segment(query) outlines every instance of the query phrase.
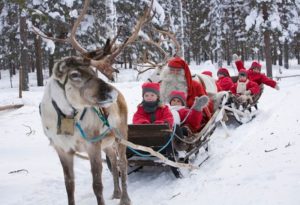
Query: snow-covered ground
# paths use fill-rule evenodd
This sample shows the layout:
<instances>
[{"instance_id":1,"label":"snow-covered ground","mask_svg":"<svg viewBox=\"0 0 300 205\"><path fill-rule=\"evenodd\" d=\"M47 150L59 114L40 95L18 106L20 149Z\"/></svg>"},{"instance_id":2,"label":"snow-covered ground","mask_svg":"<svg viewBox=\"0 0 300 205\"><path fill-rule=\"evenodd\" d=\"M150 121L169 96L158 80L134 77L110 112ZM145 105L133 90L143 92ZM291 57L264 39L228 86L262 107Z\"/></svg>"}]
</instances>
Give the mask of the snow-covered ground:
<instances>
[{"instance_id":1,"label":"snow-covered ground","mask_svg":"<svg viewBox=\"0 0 300 205\"><path fill-rule=\"evenodd\" d=\"M255 119L247 124L237 127L229 126L229 132L230 136L226 136L222 127L218 127L212 137L209 145L210 151L210 159L203 164L199 170L184 173L185 177L177 180L167 168L145 168L128 176L129 194L134 205L178 205L187 204L196 205L200 204L221 205L296 205L300 204L300 131L300 114L299 103L300 77L281 79L279 92L266 86L259 104L259 113ZM18 76L13 77L13 88L11 88L7 72L1 71L2 77L0 81L0 105L24 103L26 105L18 110L0 111L0 204L11 205L66 205L67 201L62 170L59 160L53 148L49 146L49 140L44 136L40 120L38 106L43 93L43 88L35 87L34 76L30 76L31 82L30 91L23 93L23 99L18 99ZM93 193L89 162L76 158L75 162L76 190L75 196L77 204L82 205L97 204ZM130 71L120 73L119 82L114 84L124 95L127 101L129 109L129 121L131 121L133 113L141 99L141 82L134 81L135 77ZM110 199L113 187L112 178L106 164L103 172L104 194L107 205L116 205L119 201ZM212 70L215 76L217 70L209 63L198 66L192 65L192 72L196 73L206 69ZM294 63L290 70L282 70L284 75L300 74L300 66ZM275 67L274 72L275 76L279 75L279 70ZM13 173L9 172L23 169L23 171ZM235 73L230 67L230 74Z\"/></svg>"}]
</instances>

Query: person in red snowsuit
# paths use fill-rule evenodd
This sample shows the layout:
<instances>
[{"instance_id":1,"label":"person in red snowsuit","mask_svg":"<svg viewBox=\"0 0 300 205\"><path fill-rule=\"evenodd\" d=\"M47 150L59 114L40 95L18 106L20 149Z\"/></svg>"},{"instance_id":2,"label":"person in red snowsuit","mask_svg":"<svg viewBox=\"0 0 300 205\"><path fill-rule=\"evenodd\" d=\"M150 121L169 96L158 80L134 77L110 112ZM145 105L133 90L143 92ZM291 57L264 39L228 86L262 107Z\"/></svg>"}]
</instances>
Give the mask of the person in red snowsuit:
<instances>
[{"instance_id":1,"label":"person in red snowsuit","mask_svg":"<svg viewBox=\"0 0 300 205\"><path fill-rule=\"evenodd\" d=\"M252 102L252 96L260 93L260 88L256 82L252 81L247 78L247 71L243 69L239 71L238 81L231 87L230 91L231 91L233 95L235 95L240 102L244 103L248 101Z\"/></svg>"},{"instance_id":2,"label":"person in red snowsuit","mask_svg":"<svg viewBox=\"0 0 300 205\"><path fill-rule=\"evenodd\" d=\"M218 92L223 91L229 91L233 85L234 84L227 69L225 68L219 68L218 73L217 71L218 80L216 82L218 88Z\"/></svg>"},{"instance_id":3,"label":"person in red snowsuit","mask_svg":"<svg viewBox=\"0 0 300 205\"><path fill-rule=\"evenodd\" d=\"M147 82L142 85L143 95L143 102L138 105L137 110L134 114L133 117L133 124L163 124L168 123L171 128L172 128L174 119L169 107L161 103L159 97L160 87L159 83L155 83Z\"/></svg>"},{"instance_id":4,"label":"person in red snowsuit","mask_svg":"<svg viewBox=\"0 0 300 205\"><path fill-rule=\"evenodd\" d=\"M250 68L248 70L244 67L244 63L239 58L235 56L234 58L236 59L235 63L238 70L239 71L242 69L247 70L248 79L255 82L259 85L264 84L271 87L277 89L275 90L279 90L279 88L278 83L270 78L268 78L265 74L261 73L261 64L256 61L253 61Z\"/></svg>"},{"instance_id":5,"label":"person in red snowsuit","mask_svg":"<svg viewBox=\"0 0 300 205\"><path fill-rule=\"evenodd\" d=\"M195 101L195 97L199 97L203 95L207 95L204 86L198 82L192 79L191 73L189 68L187 64L184 60L179 57L175 57L168 62L168 66L163 71L161 75L161 96L164 103L168 103L168 97L173 90L180 90L187 93L187 107L191 107ZM213 111L213 102L210 100L208 108L204 108L205 117L205 121L207 121L211 118Z\"/></svg>"},{"instance_id":6,"label":"person in red snowsuit","mask_svg":"<svg viewBox=\"0 0 300 205\"><path fill-rule=\"evenodd\" d=\"M170 109L173 115L174 119L174 123L182 126L186 126L194 133L200 131L203 117L202 114L202 110L207 106L209 102L209 98L206 96L196 97L195 100L194 104L191 109L187 108L186 105L186 94L182 91L178 91L176 90L171 92L169 99Z\"/></svg>"}]
</instances>

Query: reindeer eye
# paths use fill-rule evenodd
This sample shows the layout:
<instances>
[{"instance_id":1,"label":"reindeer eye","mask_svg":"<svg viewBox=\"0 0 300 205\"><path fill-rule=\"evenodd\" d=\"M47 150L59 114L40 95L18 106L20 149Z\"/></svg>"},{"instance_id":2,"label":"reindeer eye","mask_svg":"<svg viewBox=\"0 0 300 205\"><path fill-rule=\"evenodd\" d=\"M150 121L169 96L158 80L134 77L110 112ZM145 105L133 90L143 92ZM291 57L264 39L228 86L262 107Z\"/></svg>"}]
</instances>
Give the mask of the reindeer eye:
<instances>
[{"instance_id":1,"label":"reindeer eye","mask_svg":"<svg viewBox=\"0 0 300 205\"><path fill-rule=\"evenodd\" d=\"M73 71L69 74L69 78L72 80L77 81L81 81L81 73L77 71Z\"/></svg>"}]
</instances>

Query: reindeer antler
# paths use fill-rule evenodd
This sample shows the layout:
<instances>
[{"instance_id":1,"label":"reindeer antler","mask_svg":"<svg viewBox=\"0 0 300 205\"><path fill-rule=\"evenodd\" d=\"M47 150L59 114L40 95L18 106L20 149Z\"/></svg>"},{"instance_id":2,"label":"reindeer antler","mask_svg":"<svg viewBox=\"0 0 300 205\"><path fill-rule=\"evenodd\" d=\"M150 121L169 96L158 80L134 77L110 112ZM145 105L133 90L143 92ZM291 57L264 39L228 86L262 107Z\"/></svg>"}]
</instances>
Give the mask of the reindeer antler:
<instances>
[{"instance_id":1,"label":"reindeer antler","mask_svg":"<svg viewBox=\"0 0 300 205\"><path fill-rule=\"evenodd\" d=\"M148 67L145 69L137 69L139 75L151 69L156 69L154 68L162 69L167 63L169 59L173 57L173 56L168 54L163 48L162 46L163 42L168 41L169 41L175 45L175 55L179 56L180 54L180 45L178 41L176 39L175 35L169 31L164 31L166 30L159 29L152 27L151 29L157 33L159 34L159 36L158 41L154 41L153 39L149 39L141 41L143 43L145 43L153 46L157 48L160 53L161 53L163 57L162 61L158 63L150 61L148 58L143 58L143 63L147 63L147 65L138 65L141 67Z\"/></svg>"},{"instance_id":2,"label":"reindeer antler","mask_svg":"<svg viewBox=\"0 0 300 205\"><path fill-rule=\"evenodd\" d=\"M113 62L114 64L115 59L125 47L134 42L138 36L139 32L144 25L151 20L151 12L154 0L151 0L150 5L143 16L139 20L135 26L131 36L121 45L115 45L116 40L120 33L120 29L117 34L112 41L108 39L103 49L89 52L80 45L76 38L76 32L87 11L90 1L91 0L85 0L83 8L73 26L69 37L65 39L61 39L49 37L38 31L33 27L34 32L44 38L59 42L70 43L74 49L81 53L82 56L89 59L92 66L93 66L105 75L108 79L113 80L113 73L118 71L112 67Z\"/></svg>"}]
</instances>

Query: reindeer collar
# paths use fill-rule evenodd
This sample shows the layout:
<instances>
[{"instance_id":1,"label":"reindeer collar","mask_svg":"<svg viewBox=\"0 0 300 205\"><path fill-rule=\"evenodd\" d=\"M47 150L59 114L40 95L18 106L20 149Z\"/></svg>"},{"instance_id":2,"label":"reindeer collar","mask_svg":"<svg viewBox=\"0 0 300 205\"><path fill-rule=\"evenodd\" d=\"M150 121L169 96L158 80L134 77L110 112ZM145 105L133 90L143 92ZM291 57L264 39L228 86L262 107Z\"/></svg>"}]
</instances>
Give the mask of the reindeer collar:
<instances>
[{"instance_id":1,"label":"reindeer collar","mask_svg":"<svg viewBox=\"0 0 300 205\"><path fill-rule=\"evenodd\" d=\"M68 80L68 79L67 75L64 81L64 83L62 83L58 80L55 80L59 86L60 87L64 90L65 90L65 86Z\"/></svg>"},{"instance_id":2,"label":"reindeer collar","mask_svg":"<svg viewBox=\"0 0 300 205\"><path fill-rule=\"evenodd\" d=\"M56 112L58 117L57 122L57 134L73 135L74 133L74 129L75 117L77 113L77 111L72 106L73 112L74 113L70 116L68 116L62 112L60 108L58 106L56 102L52 99L52 104Z\"/></svg>"}]
</instances>

